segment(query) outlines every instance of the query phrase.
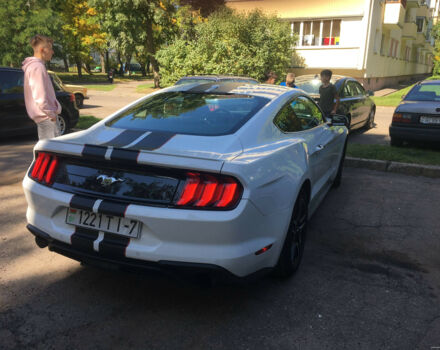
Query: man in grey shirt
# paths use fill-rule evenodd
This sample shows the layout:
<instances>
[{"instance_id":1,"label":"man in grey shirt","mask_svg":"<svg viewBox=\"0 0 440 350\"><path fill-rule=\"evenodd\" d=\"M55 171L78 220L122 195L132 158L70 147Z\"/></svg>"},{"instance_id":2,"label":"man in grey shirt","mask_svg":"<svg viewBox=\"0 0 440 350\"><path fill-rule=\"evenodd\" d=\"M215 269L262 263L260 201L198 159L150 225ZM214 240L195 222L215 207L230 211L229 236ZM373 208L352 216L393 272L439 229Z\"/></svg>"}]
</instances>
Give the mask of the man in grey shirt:
<instances>
[{"instance_id":1,"label":"man in grey shirt","mask_svg":"<svg viewBox=\"0 0 440 350\"><path fill-rule=\"evenodd\" d=\"M320 74L322 84L319 89L320 97L319 104L323 112L325 117L330 117L336 113L339 105L339 98L336 87L330 82L332 75L332 70L323 70Z\"/></svg>"}]
</instances>

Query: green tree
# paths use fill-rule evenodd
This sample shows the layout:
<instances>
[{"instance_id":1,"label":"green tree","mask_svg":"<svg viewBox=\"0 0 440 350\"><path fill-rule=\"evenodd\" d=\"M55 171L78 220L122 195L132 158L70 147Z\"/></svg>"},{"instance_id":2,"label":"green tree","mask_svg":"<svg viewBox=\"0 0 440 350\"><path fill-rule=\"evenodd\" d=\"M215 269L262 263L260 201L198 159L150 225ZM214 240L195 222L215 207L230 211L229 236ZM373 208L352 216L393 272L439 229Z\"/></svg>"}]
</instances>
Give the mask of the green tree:
<instances>
[{"instance_id":1,"label":"green tree","mask_svg":"<svg viewBox=\"0 0 440 350\"><path fill-rule=\"evenodd\" d=\"M297 37L291 34L290 25L275 16L263 14L260 10L255 10L247 14L239 13L227 8L211 14L206 22L199 23L195 27L195 35L194 39L177 38L168 46L160 50L157 55L161 68L162 82L165 86L171 84L183 76L198 74L230 74L250 76L259 80L263 79L266 71L275 71L279 76L284 74L293 61L298 63L303 60L295 52L294 47Z\"/></svg>"},{"instance_id":2,"label":"green tree","mask_svg":"<svg viewBox=\"0 0 440 350\"><path fill-rule=\"evenodd\" d=\"M41 34L49 36L53 36L57 31L58 21L52 9L52 1L42 0L3 0L0 9L0 18L2 18L0 25L0 64L9 66L20 67L24 58L33 54L32 49L29 44L30 38L36 34Z\"/></svg>"},{"instance_id":3,"label":"green tree","mask_svg":"<svg viewBox=\"0 0 440 350\"><path fill-rule=\"evenodd\" d=\"M435 44L433 62L434 62L433 75L440 75L440 22L438 22L432 29L432 34L435 40Z\"/></svg>"},{"instance_id":4,"label":"green tree","mask_svg":"<svg viewBox=\"0 0 440 350\"><path fill-rule=\"evenodd\" d=\"M180 5L184 6L187 5L191 6L192 9L200 12L201 16L206 17L208 16L225 5L225 0L180 0Z\"/></svg>"}]
</instances>

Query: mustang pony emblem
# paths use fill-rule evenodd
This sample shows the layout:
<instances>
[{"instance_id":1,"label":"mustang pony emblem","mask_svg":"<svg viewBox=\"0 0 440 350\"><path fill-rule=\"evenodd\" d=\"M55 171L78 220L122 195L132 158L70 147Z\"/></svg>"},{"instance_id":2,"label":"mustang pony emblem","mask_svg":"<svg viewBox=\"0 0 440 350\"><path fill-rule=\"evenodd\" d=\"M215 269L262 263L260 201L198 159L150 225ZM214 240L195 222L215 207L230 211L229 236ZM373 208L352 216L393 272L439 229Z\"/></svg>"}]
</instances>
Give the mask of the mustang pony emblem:
<instances>
[{"instance_id":1,"label":"mustang pony emblem","mask_svg":"<svg viewBox=\"0 0 440 350\"><path fill-rule=\"evenodd\" d=\"M99 180L102 186L107 186L111 185L116 182L121 182L126 181L123 179L112 177L105 175L99 175L96 179L98 182Z\"/></svg>"}]
</instances>

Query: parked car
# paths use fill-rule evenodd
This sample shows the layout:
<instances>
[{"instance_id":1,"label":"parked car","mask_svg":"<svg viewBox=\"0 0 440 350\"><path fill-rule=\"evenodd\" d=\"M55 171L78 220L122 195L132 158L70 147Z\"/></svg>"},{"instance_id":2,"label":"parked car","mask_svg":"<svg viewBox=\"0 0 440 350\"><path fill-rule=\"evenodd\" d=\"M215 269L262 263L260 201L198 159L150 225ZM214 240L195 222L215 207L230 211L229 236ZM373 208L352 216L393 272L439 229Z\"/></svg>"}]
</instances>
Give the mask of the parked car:
<instances>
[{"instance_id":1,"label":"parked car","mask_svg":"<svg viewBox=\"0 0 440 350\"><path fill-rule=\"evenodd\" d=\"M37 129L35 123L28 117L25 105L23 88L24 74L22 70L12 68L0 67L0 122L2 126L0 129L0 137L23 135L37 133ZM64 134L78 122L79 112L75 104L75 98L73 94L66 92L54 81L54 86L57 99L60 103L62 107L61 115L59 115L59 121L61 129L61 133Z\"/></svg>"},{"instance_id":2,"label":"parked car","mask_svg":"<svg viewBox=\"0 0 440 350\"><path fill-rule=\"evenodd\" d=\"M390 126L389 131L392 146L401 146L404 141L424 141L440 143L440 80L428 80L417 83L408 93L394 111L392 122Z\"/></svg>"},{"instance_id":3,"label":"parked car","mask_svg":"<svg viewBox=\"0 0 440 350\"><path fill-rule=\"evenodd\" d=\"M247 77L236 76L220 75L198 75L194 76L186 76L177 81L174 85L178 85L192 83L199 83L220 82L235 82L253 84L259 84L259 82L255 79Z\"/></svg>"},{"instance_id":4,"label":"parked car","mask_svg":"<svg viewBox=\"0 0 440 350\"><path fill-rule=\"evenodd\" d=\"M253 85L238 83L211 83L172 86L144 97L85 131L38 143L35 148L35 159L23 183L29 208L27 212L28 228L36 237L37 245L86 263L103 263L107 265L195 272L203 274L218 274L239 278L274 269L281 276L289 276L298 268L303 254L308 219L316 209L332 185L339 186L348 128L325 120L317 104L301 90L269 85Z\"/></svg>"},{"instance_id":5,"label":"parked car","mask_svg":"<svg viewBox=\"0 0 440 350\"><path fill-rule=\"evenodd\" d=\"M83 107L84 99L90 99L87 95L87 88L83 86L77 85L68 84L64 84L60 78L54 73L56 72L48 71L48 72L52 78L60 87L62 89L67 92L72 93L74 94L75 98L76 105L79 109Z\"/></svg>"},{"instance_id":6,"label":"parked car","mask_svg":"<svg viewBox=\"0 0 440 350\"><path fill-rule=\"evenodd\" d=\"M349 129L352 130L363 127L368 129L373 128L376 109L376 106L370 97L373 93L369 91L367 92L357 80L353 78L337 75L333 75L331 81L335 86L338 92L340 98L340 102L337 114L343 115L347 116L350 124ZM322 84L319 75L315 75L304 75L296 77L295 82L296 86L309 94L319 103L319 88Z\"/></svg>"}]
</instances>

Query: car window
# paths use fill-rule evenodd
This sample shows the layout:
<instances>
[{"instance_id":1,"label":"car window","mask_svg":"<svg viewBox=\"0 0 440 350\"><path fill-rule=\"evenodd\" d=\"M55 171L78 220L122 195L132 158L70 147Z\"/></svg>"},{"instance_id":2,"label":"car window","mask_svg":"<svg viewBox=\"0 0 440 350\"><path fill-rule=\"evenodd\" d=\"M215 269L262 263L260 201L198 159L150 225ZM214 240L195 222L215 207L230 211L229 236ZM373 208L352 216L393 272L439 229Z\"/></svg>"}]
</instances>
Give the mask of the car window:
<instances>
[{"instance_id":1,"label":"car window","mask_svg":"<svg viewBox=\"0 0 440 350\"><path fill-rule=\"evenodd\" d=\"M285 132L294 132L307 130L317 126L323 122L322 114L318 106L313 101L306 97L300 96L289 102L280 110L274 120L274 124L281 130Z\"/></svg>"},{"instance_id":2,"label":"car window","mask_svg":"<svg viewBox=\"0 0 440 350\"><path fill-rule=\"evenodd\" d=\"M422 85L417 85L413 87L407 95L406 94L405 100L424 101L440 101L440 84L420 84Z\"/></svg>"},{"instance_id":3,"label":"car window","mask_svg":"<svg viewBox=\"0 0 440 350\"><path fill-rule=\"evenodd\" d=\"M346 81L343 90L343 97L353 97L357 95L358 93L355 87L352 83L351 81Z\"/></svg>"},{"instance_id":4,"label":"car window","mask_svg":"<svg viewBox=\"0 0 440 350\"><path fill-rule=\"evenodd\" d=\"M256 96L232 94L221 94L186 92L165 92L153 96L138 103L128 110L120 114L105 125L124 129L154 131L164 131L177 134L185 134L209 136L219 136L233 133L237 130L270 101L270 99Z\"/></svg>"},{"instance_id":5,"label":"car window","mask_svg":"<svg viewBox=\"0 0 440 350\"><path fill-rule=\"evenodd\" d=\"M292 107L296 115L300 120L302 130L310 129L315 127L322 123L323 123L323 119L322 114L318 106L310 99L304 96L299 96L292 102Z\"/></svg>"},{"instance_id":6,"label":"car window","mask_svg":"<svg viewBox=\"0 0 440 350\"><path fill-rule=\"evenodd\" d=\"M357 82L353 82L354 85L357 91L357 94L360 95L366 95L366 93L363 87Z\"/></svg>"},{"instance_id":7,"label":"car window","mask_svg":"<svg viewBox=\"0 0 440 350\"><path fill-rule=\"evenodd\" d=\"M5 93L14 94L23 93L24 73L15 71L0 71L0 92Z\"/></svg>"}]
</instances>

